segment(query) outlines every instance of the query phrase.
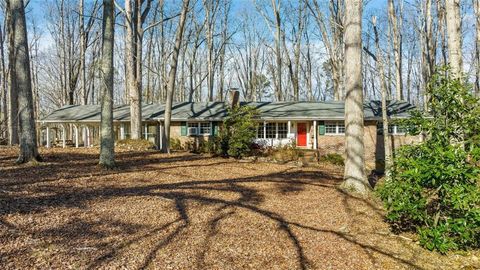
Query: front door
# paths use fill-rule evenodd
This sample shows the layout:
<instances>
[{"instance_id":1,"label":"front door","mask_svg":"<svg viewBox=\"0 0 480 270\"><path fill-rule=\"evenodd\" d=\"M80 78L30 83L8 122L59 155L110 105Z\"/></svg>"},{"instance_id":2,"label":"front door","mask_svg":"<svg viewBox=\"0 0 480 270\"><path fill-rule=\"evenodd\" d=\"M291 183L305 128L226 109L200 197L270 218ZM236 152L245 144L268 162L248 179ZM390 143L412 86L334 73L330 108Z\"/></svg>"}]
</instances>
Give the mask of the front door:
<instances>
[{"instance_id":1,"label":"front door","mask_svg":"<svg viewBox=\"0 0 480 270\"><path fill-rule=\"evenodd\" d=\"M307 132L306 123L298 123L297 126L297 146L303 147L307 146Z\"/></svg>"}]
</instances>

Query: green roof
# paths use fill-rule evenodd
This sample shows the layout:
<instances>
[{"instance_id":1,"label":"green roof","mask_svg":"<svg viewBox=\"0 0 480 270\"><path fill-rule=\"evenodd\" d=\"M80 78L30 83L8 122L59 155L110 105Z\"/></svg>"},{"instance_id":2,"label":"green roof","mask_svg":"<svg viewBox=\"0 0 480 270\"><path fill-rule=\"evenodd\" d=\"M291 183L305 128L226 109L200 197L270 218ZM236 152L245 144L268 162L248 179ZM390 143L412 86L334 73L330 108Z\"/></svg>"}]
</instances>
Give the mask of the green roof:
<instances>
[{"instance_id":1,"label":"green roof","mask_svg":"<svg viewBox=\"0 0 480 270\"><path fill-rule=\"evenodd\" d=\"M344 102L242 102L240 106L252 106L259 110L261 119L270 120L340 120L344 119ZM228 105L223 102L178 102L173 104L172 109L172 121L185 121L200 120L221 121L226 116ZM100 122L100 105L68 105L54 111L42 119L41 122ZM156 121L164 119L165 106L162 104L149 104L142 106L142 117L143 121ZM408 117L408 112L415 107L406 102L400 101L393 101L388 103L388 111L390 116L394 118L401 118ZM378 101L371 101L364 104L365 120L372 120L381 118L381 103ZM113 115L114 121L120 122L122 121L126 122L130 121L130 109L129 105L114 106Z\"/></svg>"}]
</instances>

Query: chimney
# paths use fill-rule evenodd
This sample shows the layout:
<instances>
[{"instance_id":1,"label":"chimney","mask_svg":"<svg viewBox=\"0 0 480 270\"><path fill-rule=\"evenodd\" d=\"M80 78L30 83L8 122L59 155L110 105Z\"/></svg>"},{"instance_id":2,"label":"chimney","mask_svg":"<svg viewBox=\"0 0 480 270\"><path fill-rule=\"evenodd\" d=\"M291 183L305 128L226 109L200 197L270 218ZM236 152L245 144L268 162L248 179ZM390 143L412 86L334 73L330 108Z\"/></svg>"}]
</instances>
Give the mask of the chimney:
<instances>
[{"instance_id":1,"label":"chimney","mask_svg":"<svg viewBox=\"0 0 480 270\"><path fill-rule=\"evenodd\" d=\"M230 88L229 91L229 104L231 108L234 108L239 106L240 100L240 94L237 88Z\"/></svg>"}]
</instances>

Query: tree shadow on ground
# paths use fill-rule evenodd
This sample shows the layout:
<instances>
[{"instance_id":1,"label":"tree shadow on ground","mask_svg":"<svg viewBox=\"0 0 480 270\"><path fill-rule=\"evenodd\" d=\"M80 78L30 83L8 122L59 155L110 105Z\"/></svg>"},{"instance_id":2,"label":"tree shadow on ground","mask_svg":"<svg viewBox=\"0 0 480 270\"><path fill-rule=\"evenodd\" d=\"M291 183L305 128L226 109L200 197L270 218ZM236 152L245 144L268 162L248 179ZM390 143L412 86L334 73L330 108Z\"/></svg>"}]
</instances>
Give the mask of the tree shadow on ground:
<instances>
[{"instance_id":1,"label":"tree shadow on ground","mask_svg":"<svg viewBox=\"0 0 480 270\"><path fill-rule=\"evenodd\" d=\"M146 185L118 186L113 185L93 187L69 186L58 186L45 184L42 173L37 173L38 168L29 168L27 174L39 175L26 181L19 179L17 185L27 185L31 194L47 194L38 196L0 195L0 216L19 214L28 215L41 213L56 209L74 209L85 211L89 208L89 204L99 200L105 201L126 198L150 197L171 202L170 210L176 212L177 218L159 226L140 225L102 217L93 222L75 218L54 228L39 230L32 229L27 232L42 238L54 239L55 243L65 246L77 245L86 241L91 243L97 252L89 257L88 268L94 269L103 266L119 258L135 244L147 239L155 239L155 244L151 246L135 268L143 269L151 265L159 251L178 239L192 224L191 211L202 211L203 207L215 207L214 215L209 219L203 248L196 254L196 263L199 268L205 267L205 256L219 229L219 223L233 215L239 210L258 215L267 222L273 222L293 247L297 266L301 270L315 267L305 253L302 241L294 231L305 230L333 235L373 253L379 253L411 268L421 268L420 266L395 254L390 250L364 243L347 232L301 223L261 206L269 195L257 185L270 183L274 188L273 192L287 196L303 192L307 189L321 189L325 192L339 192L342 197L343 207L347 214L356 215L360 214L352 204L363 203L376 215L383 215L382 210L368 200L354 197L337 189L337 185L341 180L340 176L329 173L287 169L271 174L216 180L193 180L150 184ZM145 171L145 167L158 163L171 163L176 166L192 169L192 162L206 157L194 155L168 157L136 153L122 157L119 167L123 170L132 172ZM72 159L58 157L55 163L41 168L52 173L52 182L67 167L72 166L64 177L78 178L88 174L95 166L91 156L82 156L87 160L80 165L72 165ZM22 250L16 252L4 253L0 256L21 256ZM15 225L0 220L0 227L9 227L10 231ZM226 161L212 159L208 166L216 166ZM103 171L92 175L98 177L118 173ZM7 170L7 175L16 175L14 168ZM0 182L6 181L8 176L1 175ZM374 264L375 258L369 254L371 260ZM157 170L154 166L147 170Z\"/></svg>"}]
</instances>

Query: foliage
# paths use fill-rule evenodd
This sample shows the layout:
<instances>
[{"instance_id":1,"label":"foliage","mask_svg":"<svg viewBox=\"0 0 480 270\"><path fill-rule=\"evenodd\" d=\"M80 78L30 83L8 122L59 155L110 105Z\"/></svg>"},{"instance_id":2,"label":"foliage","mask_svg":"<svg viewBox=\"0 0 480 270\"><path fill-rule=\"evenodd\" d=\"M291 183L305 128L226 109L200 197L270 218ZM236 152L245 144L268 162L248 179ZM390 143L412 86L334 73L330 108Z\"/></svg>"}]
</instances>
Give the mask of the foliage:
<instances>
[{"instance_id":1,"label":"foliage","mask_svg":"<svg viewBox=\"0 0 480 270\"><path fill-rule=\"evenodd\" d=\"M255 119L258 115L258 111L254 108L247 106L239 106L229 110L227 116L224 121L217 140L217 146L216 148L218 153L223 156L228 156L236 158L241 158L250 155L252 151L252 144L253 140L256 136L257 124Z\"/></svg>"},{"instance_id":2,"label":"foliage","mask_svg":"<svg viewBox=\"0 0 480 270\"><path fill-rule=\"evenodd\" d=\"M335 153L330 153L320 157L320 161L322 162L326 162L330 163L334 165L344 166L344 159L342 155Z\"/></svg>"},{"instance_id":3,"label":"foliage","mask_svg":"<svg viewBox=\"0 0 480 270\"><path fill-rule=\"evenodd\" d=\"M156 148L155 147L154 143L150 142L149 140L139 139L133 140L135 139L123 139L125 140L120 140L116 142L116 146L120 148L123 148L128 150L141 151L152 149Z\"/></svg>"},{"instance_id":4,"label":"foliage","mask_svg":"<svg viewBox=\"0 0 480 270\"><path fill-rule=\"evenodd\" d=\"M469 87L458 80L449 78L447 68L436 74L429 86L428 92L430 99L428 116L416 111L410 119L403 121L411 134L424 134L425 140L421 144L404 146L395 155L391 178L377 188L378 193L388 209L387 219L397 230L413 230L419 233L421 245L430 250L435 250L444 253L450 250L476 248L480 247L480 188L479 183L480 169L477 165L480 151L479 143L480 119L479 100L471 94Z\"/></svg>"},{"instance_id":5,"label":"foliage","mask_svg":"<svg viewBox=\"0 0 480 270\"><path fill-rule=\"evenodd\" d=\"M270 155L276 160L281 162L296 161L300 159L303 155L303 153L297 148L296 147L294 143L290 143L279 147L273 148Z\"/></svg>"},{"instance_id":6,"label":"foliage","mask_svg":"<svg viewBox=\"0 0 480 270\"><path fill-rule=\"evenodd\" d=\"M171 138L170 141L170 149L175 151L184 150L181 142L179 138Z\"/></svg>"}]
</instances>

